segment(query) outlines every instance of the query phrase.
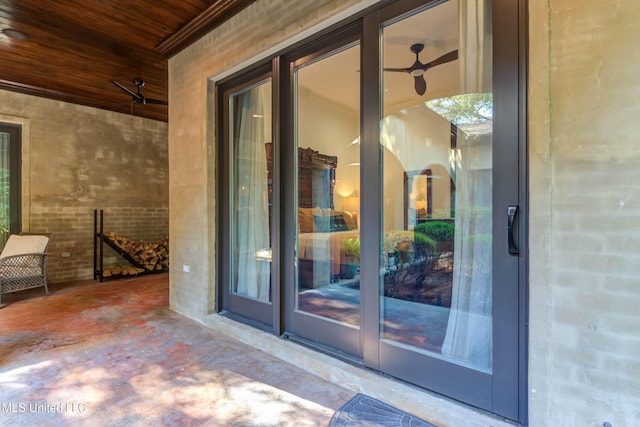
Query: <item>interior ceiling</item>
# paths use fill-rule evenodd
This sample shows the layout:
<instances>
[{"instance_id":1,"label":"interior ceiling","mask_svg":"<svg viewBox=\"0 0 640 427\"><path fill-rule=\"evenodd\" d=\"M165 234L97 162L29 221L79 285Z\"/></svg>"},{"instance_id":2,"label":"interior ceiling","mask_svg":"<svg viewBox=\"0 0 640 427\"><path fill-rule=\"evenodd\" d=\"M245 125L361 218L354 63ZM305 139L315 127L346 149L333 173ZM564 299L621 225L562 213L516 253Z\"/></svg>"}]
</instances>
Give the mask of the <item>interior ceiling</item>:
<instances>
[{"instance_id":1,"label":"interior ceiling","mask_svg":"<svg viewBox=\"0 0 640 427\"><path fill-rule=\"evenodd\" d=\"M448 1L383 28L383 67L402 68L411 66L415 59L415 54L410 51L410 46L415 43L424 43L424 49L419 55L421 63L427 63L453 50L459 49L458 12L458 1ZM360 52L358 48L344 50L338 55L329 56L304 69L305 78L302 84L308 90L320 97L331 101L355 111L359 111L359 92L360 88L359 57ZM423 103L428 100L457 94L459 82L459 61L453 61L435 67L427 71L424 76L427 83L426 93L421 96L415 93L413 77L406 73L384 72L383 77L385 111L398 110L405 107Z\"/></svg>"},{"instance_id":2,"label":"interior ceiling","mask_svg":"<svg viewBox=\"0 0 640 427\"><path fill-rule=\"evenodd\" d=\"M133 78L142 78L146 83L141 92L145 97L167 101L168 89L168 58L256 0L108 0L107 0L1 0L0 8L0 89L24 93L164 121L168 120L167 106L131 103L131 97L113 84L114 79L136 93ZM21 33L12 35L12 30Z\"/></svg>"}]
</instances>

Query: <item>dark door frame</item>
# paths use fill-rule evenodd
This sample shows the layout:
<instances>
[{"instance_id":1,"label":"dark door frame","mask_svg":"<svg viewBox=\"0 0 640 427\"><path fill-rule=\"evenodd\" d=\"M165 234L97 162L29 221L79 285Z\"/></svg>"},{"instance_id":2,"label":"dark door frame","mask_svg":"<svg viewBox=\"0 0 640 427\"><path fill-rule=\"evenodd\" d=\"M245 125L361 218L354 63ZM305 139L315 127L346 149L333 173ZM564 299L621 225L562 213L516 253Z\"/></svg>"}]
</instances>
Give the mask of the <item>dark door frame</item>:
<instances>
[{"instance_id":1,"label":"dark door frame","mask_svg":"<svg viewBox=\"0 0 640 427\"><path fill-rule=\"evenodd\" d=\"M2 122L0 125L0 132L9 134L10 147L9 164L11 176L10 183L10 234L19 234L22 230L22 184L22 126L17 124L7 123Z\"/></svg>"},{"instance_id":2,"label":"dark door frame","mask_svg":"<svg viewBox=\"0 0 640 427\"><path fill-rule=\"evenodd\" d=\"M420 370L424 371L420 385L431 388L422 382L430 382L434 390L521 423L527 422L527 246L527 199L526 114L526 0L496 0L492 1L494 84L494 165L500 165L500 171L494 173L493 216L494 243L493 248L493 260L501 260L494 272L493 299L493 373L487 374L433 358L428 367L423 364L408 364L401 346L393 346L379 340L380 306L377 302L379 290L374 287L379 281L377 274L381 249L377 230L381 230L382 216L379 210L382 185L379 166L382 160L379 145L379 124L382 108L382 99L379 87L380 75L366 70L381 70L379 46L381 24L393 22L418 10L436 6L443 1L401 0L365 17L363 41L363 86L361 183L378 182L378 188L371 186L361 188L362 211L371 213L361 216L361 285L366 290L362 295L362 315L369 323L364 326L364 357L365 365L410 381ZM508 206L519 206L513 234L520 250L518 254L508 254L508 217L507 210Z\"/></svg>"},{"instance_id":3,"label":"dark door frame","mask_svg":"<svg viewBox=\"0 0 640 427\"><path fill-rule=\"evenodd\" d=\"M272 195L272 217L270 222L272 245L270 302L264 302L234 294L229 288L234 274L231 263L233 257L232 232L233 215L232 211L231 170L233 148L230 140L229 121L232 116L229 106L230 96L261 82L270 80L272 84L272 93L276 93L274 85L274 76L271 63L264 63L238 77L225 82L219 86L217 107L220 113L217 117L218 140L223 142L217 146L217 159L216 178L218 199L217 246L216 251L217 285L216 311L268 330L273 327L280 328L277 314L280 309L280 270L277 266L279 262L280 230L278 218L279 212L279 191L274 191ZM271 178L278 183L279 155L279 144L272 144L273 174ZM272 140L277 140L277 129L272 129ZM272 108L277 104L277 96L272 96ZM271 110L277 111L276 107Z\"/></svg>"},{"instance_id":4,"label":"dark door frame","mask_svg":"<svg viewBox=\"0 0 640 427\"><path fill-rule=\"evenodd\" d=\"M497 103L495 108L496 128L494 160L507 156L511 161L512 168L494 179L494 257L503 257L507 247L507 206L518 205L518 213L513 229L520 253L512 256L504 270L495 271L494 286L493 295L493 310L502 310L494 318L493 337L510 337L494 341L494 365L502 368L491 377L467 370L484 391L491 390L489 400L452 395L445 389L435 390L468 402L522 424L527 423L528 277L527 233L528 193L526 122L527 32L527 0L493 0L494 54L494 89L494 99L510 99L508 104ZM272 320L266 329L287 337L284 310L290 299L282 290L296 279L291 260L294 255L294 230L284 224L295 224L292 184L294 177L295 153L291 123L292 66L293 60L327 49L328 36L341 28L361 26L361 70L374 70L361 72L361 183L379 183L361 186L362 211L373 212L381 205L381 153L379 145L379 121L382 100L379 88L381 59L379 50L380 24L417 9L438 4L443 0L400 0L393 2L384 2L350 19L350 23L336 25L274 56L268 66L273 74L274 152L274 222L272 229L280 241L273 244L274 261L272 275L274 288ZM361 314L364 324L360 336L362 363L369 368L381 370L379 322L380 316L379 289L372 287L361 292ZM381 247L376 231L380 230L381 218L379 214L361 216L361 283L378 284ZM228 190L223 161L218 160L218 234L220 238L217 250L219 302L229 297L223 291L227 285L229 252L225 245L225 228L231 219L223 204ZM441 380L466 382L468 378L455 375ZM246 83L247 72L226 79L222 88L241 75ZM219 95L218 109L225 108ZM219 303L216 311L224 311L225 307ZM506 277L518 277L517 284ZM219 132L220 142L225 136Z\"/></svg>"},{"instance_id":5,"label":"dark door frame","mask_svg":"<svg viewBox=\"0 0 640 427\"><path fill-rule=\"evenodd\" d=\"M317 38L312 42L283 56L282 77L288 83L285 88L283 83L282 99L287 113L282 115L281 127L283 131L282 146L283 151L289 154L282 164L289 166L284 168L282 211L291 221L286 220L285 224L297 224L297 187L298 175L296 171L297 166L297 150L295 133L292 125L296 116L294 109L295 105L294 97L296 92L294 78L295 68L337 50L355 43L361 44L361 27L358 21L333 31L325 37ZM301 341L308 345L337 349L336 355L351 357L353 361L359 361L362 355L360 329L295 311L297 280L297 272L294 263L281 265L286 279L283 283L284 293L283 322L284 332L288 338ZM283 243L282 251L285 259L296 259L296 230L291 227L283 227Z\"/></svg>"}]
</instances>

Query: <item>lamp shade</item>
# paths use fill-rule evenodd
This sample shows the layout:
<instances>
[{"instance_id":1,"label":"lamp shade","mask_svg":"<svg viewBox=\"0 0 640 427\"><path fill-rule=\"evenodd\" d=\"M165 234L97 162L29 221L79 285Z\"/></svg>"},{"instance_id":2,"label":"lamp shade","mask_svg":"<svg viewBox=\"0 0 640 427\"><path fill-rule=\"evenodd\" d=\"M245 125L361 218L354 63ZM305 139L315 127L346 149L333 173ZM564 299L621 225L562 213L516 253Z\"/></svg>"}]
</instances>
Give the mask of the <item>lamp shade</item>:
<instances>
[{"instance_id":1,"label":"lamp shade","mask_svg":"<svg viewBox=\"0 0 640 427\"><path fill-rule=\"evenodd\" d=\"M359 212L360 210L360 197L356 196L351 196L343 199L343 210L347 212Z\"/></svg>"}]
</instances>

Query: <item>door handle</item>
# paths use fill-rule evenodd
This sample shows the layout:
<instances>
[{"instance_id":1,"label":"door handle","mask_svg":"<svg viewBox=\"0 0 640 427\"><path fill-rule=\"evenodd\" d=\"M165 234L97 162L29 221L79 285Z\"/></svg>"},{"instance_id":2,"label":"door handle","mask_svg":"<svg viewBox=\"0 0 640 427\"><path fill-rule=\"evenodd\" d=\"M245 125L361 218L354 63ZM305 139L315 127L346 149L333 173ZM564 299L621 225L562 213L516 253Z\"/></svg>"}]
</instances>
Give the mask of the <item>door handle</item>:
<instances>
[{"instance_id":1,"label":"door handle","mask_svg":"<svg viewBox=\"0 0 640 427\"><path fill-rule=\"evenodd\" d=\"M514 255L519 254L519 250L515 242L515 232L514 223L518 210L518 205L509 205L507 209L507 227L508 249L508 253Z\"/></svg>"}]
</instances>

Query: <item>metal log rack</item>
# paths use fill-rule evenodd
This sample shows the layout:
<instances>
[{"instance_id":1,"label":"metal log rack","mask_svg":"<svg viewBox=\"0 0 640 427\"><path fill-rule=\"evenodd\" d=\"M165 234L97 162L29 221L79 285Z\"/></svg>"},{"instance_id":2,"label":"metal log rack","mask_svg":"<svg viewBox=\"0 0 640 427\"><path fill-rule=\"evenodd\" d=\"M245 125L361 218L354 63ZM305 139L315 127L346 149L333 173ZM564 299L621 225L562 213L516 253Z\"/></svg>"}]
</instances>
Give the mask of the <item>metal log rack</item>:
<instances>
[{"instance_id":1,"label":"metal log rack","mask_svg":"<svg viewBox=\"0 0 640 427\"><path fill-rule=\"evenodd\" d=\"M94 210L94 246L93 251L94 269L94 280L99 279L101 283L105 280L159 273L164 273L168 271L167 269L157 270L148 270L138 262L128 253L118 246L110 239L104 236L104 213L102 209L100 210ZM117 254L123 258L133 266L139 268L144 269L144 271L133 275L114 275L107 277L103 276L104 268L103 262L104 256L104 244L106 244L114 250Z\"/></svg>"}]
</instances>

